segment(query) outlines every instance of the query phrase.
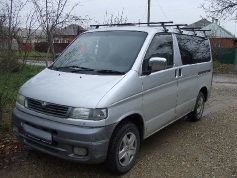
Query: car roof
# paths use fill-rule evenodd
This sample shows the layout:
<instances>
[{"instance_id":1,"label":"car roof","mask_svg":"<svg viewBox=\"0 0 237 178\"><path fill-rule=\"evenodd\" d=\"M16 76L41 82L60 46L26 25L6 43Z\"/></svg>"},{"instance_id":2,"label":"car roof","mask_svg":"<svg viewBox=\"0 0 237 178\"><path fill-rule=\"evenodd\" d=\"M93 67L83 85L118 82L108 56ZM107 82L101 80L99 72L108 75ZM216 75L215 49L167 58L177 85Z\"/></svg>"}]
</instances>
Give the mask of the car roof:
<instances>
[{"instance_id":1,"label":"car roof","mask_svg":"<svg viewBox=\"0 0 237 178\"><path fill-rule=\"evenodd\" d=\"M207 37L205 31L208 31L206 30L200 30L198 27L197 29L193 28L181 28L179 27L184 25L180 24L182 25L173 25L172 27L168 25L164 26L160 25L148 25L150 26L138 25L116 24L112 24L111 26L108 24L104 24L106 25L91 25L96 28L94 30L93 28L85 32L85 33L94 32L113 31L136 31L145 32L149 34L162 33L169 33L185 35L201 37L201 38L205 38Z\"/></svg>"}]
</instances>

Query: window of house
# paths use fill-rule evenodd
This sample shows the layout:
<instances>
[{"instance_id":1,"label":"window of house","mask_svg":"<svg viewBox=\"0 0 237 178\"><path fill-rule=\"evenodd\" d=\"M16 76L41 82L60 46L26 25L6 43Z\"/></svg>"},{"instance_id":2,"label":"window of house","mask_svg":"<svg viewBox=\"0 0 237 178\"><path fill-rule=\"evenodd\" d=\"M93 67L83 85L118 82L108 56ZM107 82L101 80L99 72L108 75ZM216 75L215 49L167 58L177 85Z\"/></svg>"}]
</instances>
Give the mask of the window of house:
<instances>
[{"instance_id":1,"label":"window of house","mask_svg":"<svg viewBox=\"0 0 237 178\"><path fill-rule=\"evenodd\" d=\"M221 42L216 42L215 45L216 48L223 48L224 46L225 45Z\"/></svg>"},{"instance_id":2,"label":"window of house","mask_svg":"<svg viewBox=\"0 0 237 178\"><path fill-rule=\"evenodd\" d=\"M69 43L69 38L66 38L64 42L67 43Z\"/></svg>"}]
</instances>

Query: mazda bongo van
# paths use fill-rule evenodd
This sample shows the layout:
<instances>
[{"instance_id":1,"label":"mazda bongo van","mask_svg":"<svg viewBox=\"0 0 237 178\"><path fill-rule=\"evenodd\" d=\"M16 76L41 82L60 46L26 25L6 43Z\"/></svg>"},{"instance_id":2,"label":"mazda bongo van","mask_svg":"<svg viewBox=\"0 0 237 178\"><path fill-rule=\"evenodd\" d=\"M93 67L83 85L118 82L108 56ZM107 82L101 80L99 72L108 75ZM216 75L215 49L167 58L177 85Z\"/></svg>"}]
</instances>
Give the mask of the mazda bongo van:
<instances>
[{"instance_id":1,"label":"mazda bongo van","mask_svg":"<svg viewBox=\"0 0 237 178\"><path fill-rule=\"evenodd\" d=\"M187 115L190 120L197 121L201 119L204 108L204 104L210 96L212 77L212 60L209 41L202 34L195 31L188 31L177 29L169 30L161 23L163 27L143 26L119 26L93 29L82 34L75 39L50 67L45 69L25 83L20 89L12 116L14 134L20 141L35 149L60 158L83 163L98 163L105 162L109 169L116 174L123 174L130 170L135 163L141 141L177 120Z\"/></svg>"}]
</instances>

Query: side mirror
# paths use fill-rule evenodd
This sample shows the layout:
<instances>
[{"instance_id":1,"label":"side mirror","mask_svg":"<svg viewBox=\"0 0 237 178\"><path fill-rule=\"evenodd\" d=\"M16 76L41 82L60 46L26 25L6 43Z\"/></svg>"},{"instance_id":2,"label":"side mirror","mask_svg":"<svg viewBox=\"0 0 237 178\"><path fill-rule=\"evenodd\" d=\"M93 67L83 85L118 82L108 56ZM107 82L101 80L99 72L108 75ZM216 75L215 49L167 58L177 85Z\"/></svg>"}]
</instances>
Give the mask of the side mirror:
<instances>
[{"instance_id":1,"label":"side mirror","mask_svg":"<svg viewBox=\"0 0 237 178\"><path fill-rule=\"evenodd\" d=\"M154 72L166 69L167 67L167 60L166 58L158 57L152 57L151 59L150 57L148 64L151 71L152 72Z\"/></svg>"}]
</instances>

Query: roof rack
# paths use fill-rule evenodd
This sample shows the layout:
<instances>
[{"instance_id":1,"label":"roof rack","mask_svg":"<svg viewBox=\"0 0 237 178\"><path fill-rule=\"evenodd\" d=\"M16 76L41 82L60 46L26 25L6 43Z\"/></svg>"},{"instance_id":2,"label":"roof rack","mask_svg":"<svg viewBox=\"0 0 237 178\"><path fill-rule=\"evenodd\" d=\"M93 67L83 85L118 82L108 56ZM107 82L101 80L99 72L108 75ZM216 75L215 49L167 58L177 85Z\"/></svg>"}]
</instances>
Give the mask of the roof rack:
<instances>
[{"instance_id":1,"label":"roof rack","mask_svg":"<svg viewBox=\"0 0 237 178\"><path fill-rule=\"evenodd\" d=\"M165 27L169 26L165 24L173 24L173 21L168 21L170 22L156 22L144 23L140 23L141 25L146 24L149 26L152 25L158 25L162 27L163 27L164 31L164 32L168 32L168 29Z\"/></svg>"},{"instance_id":2,"label":"roof rack","mask_svg":"<svg viewBox=\"0 0 237 178\"><path fill-rule=\"evenodd\" d=\"M204 33L205 38L207 38L207 36L206 32L212 30L202 30L201 27L194 27L196 28L187 27L187 24L173 24L173 21L170 21L166 22L157 22L141 23L130 23L114 24L104 24L90 25L90 27L95 27L97 30L99 27L103 27L108 26L108 27L117 26L138 26L143 25L159 27L163 27L165 33L169 31L168 27L176 27L176 28L179 32L181 35L183 32L183 30L188 31L192 31L195 36L197 36L197 34L196 32L200 31Z\"/></svg>"},{"instance_id":3,"label":"roof rack","mask_svg":"<svg viewBox=\"0 0 237 178\"><path fill-rule=\"evenodd\" d=\"M203 33L206 39L207 38L208 38L207 34L205 33L208 31L212 31L210 30L195 30L198 31L203 32Z\"/></svg>"},{"instance_id":4,"label":"roof rack","mask_svg":"<svg viewBox=\"0 0 237 178\"><path fill-rule=\"evenodd\" d=\"M182 34L183 32L180 27L185 26L187 26L187 24L173 24L171 25L165 25L168 27L176 27L176 28L179 32L180 33Z\"/></svg>"},{"instance_id":5,"label":"roof rack","mask_svg":"<svg viewBox=\"0 0 237 178\"><path fill-rule=\"evenodd\" d=\"M106 26L110 26L108 27L115 26L135 26L135 24L133 23L124 23L122 24L102 24L98 25L100 24L94 25L90 25L90 27L95 27L97 30L99 27Z\"/></svg>"},{"instance_id":6,"label":"roof rack","mask_svg":"<svg viewBox=\"0 0 237 178\"><path fill-rule=\"evenodd\" d=\"M114 26L131 26L142 25L146 25L148 26L153 25L157 25L162 26L165 32L169 32L168 31L167 27L166 29L167 25L165 24L172 24L173 22L174 21L171 21L167 22L157 22L141 23L131 23L115 24L108 24L94 25L90 25L90 27L95 27L97 29L102 26L111 26L109 27Z\"/></svg>"},{"instance_id":7,"label":"roof rack","mask_svg":"<svg viewBox=\"0 0 237 178\"><path fill-rule=\"evenodd\" d=\"M201 27L197 27L193 28L181 28L181 30L192 31L196 37L197 33L195 32L203 32L203 33L206 39L207 37L206 31L207 32L208 31L212 31L210 30L202 30Z\"/></svg>"}]
</instances>

